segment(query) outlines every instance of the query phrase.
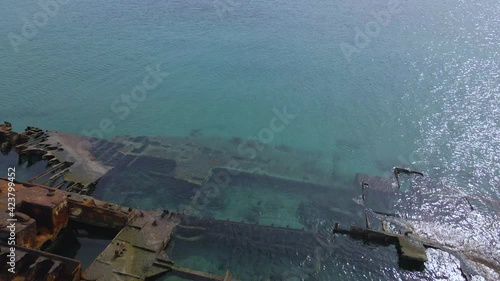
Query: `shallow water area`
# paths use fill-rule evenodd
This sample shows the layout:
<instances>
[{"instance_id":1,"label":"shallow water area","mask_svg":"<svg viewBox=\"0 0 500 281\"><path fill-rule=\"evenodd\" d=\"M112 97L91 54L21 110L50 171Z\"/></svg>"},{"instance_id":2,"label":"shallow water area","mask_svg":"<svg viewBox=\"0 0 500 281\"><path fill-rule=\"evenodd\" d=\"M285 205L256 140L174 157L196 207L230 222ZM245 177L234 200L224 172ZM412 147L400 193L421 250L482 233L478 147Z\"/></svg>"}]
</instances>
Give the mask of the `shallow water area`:
<instances>
[{"instance_id":1,"label":"shallow water area","mask_svg":"<svg viewBox=\"0 0 500 281\"><path fill-rule=\"evenodd\" d=\"M212 176L222 172L228 176L226 185L218 185L213 177L209 177L202 185L198 185L172 178L172 171L175 164L168 160L152 157L145 157L141 156L132 162L127 158L99 181L93 194L95 198L135 208L150 210L165 209L213 219L237 221L255 224L270 225L310 230L317 227L318 223L333 225L335 221L339 221L346 225L363 223L362 209L353 199L359 196L359 189L354 187L350 190L313 184L243 172L238 172L222 169L213 169ZM206 194L206 196L199 200L200 193Z\"/></svg>"},{"instance_id":2,"label":"shallow water area","mask_svg":"<svg viewBox=\"0 0 500 281\"><path fill-rule=\"evenodd\" d=\"M16 52L9 35L23 36L23 25L43 9L33 1L5 1L0 12L0 119L11 122L19 132L25 125L111 140L120 136L145 155L138 159L120 154L114 146L99 147L95 154L116 167L98 182L93 196L117 204L144 209L167 209L213 219L327 232L340 220L342 226L365 225L365 212L372 221L372 228L381 229L378 219L410 230L472 260L472 267L489 280L500 280L499 202L500 198L500 40L499 0L388 1L378 0L305 2L296 0L215 1L185 0L68 1L28 40L23 40ZM229 263L242 278L280 278L290 265L310 278L368 280L461 280L456 258L428 249L429 263L424 273L399 270L394 247L374 247L341 240L350 247L341 248L317 275L311 275L295 256L281 253L261 259L279 268L274 271L254 253L244 256L229 251L215 257L213 245L225 245L220 240L209 238L195 242L177 241L172 254L183 263L221 273L220 264ZM213 189L214 177L204 178L206 162L222 170L227 163L218 156L228 151L241 159L256 153L255 172L265 165L290 177L274 177L240 174L233 176L224 188ZM357 173L391 178L394 165L423 172L425 181L402 176L401 193L369 190L363 199ZM48 163L11 154L0 156L0 176L4 178L8 167L17 167L16 180L27 181L46 169ZM129 95L153 69L157 69L163 79L142 99L123 102L123 95ZM174 146L180 143L177 163L158 157L169 154L160 147L146 147L145 142L161 142L162 138ZM237 149L239 143L261 138L274 150ZM202 157L189 160L189 145L204 137ZM378 16L388 14L390 4L398 6L382 25ZM51 173L37 180L55 186L63 180L50 181ZM263 273L245 268L244 263L255 264ZM366 263L356 261L368 246ZM241 257L241 263L230 263L229 257ZM354 47L350 56L342 46ZM190 247L204 249L198 256ZM193 254L192 260L179 249ZM368 40L360 46L359 38Z\"/></svg>"},{"instance_id":3,"label":"shallow water area","mask_svg":"<svg viewBox=\"0 0 500 281\"><path fill-rule=\"evenodd\" d=\"M81 261L83 270L86 270L89 266L109 244L117 233L103 228L84 226L77 223L70 223L55 245L52 246L48 251L54 254L74 259Z\"/></svg>"}]
</instances>

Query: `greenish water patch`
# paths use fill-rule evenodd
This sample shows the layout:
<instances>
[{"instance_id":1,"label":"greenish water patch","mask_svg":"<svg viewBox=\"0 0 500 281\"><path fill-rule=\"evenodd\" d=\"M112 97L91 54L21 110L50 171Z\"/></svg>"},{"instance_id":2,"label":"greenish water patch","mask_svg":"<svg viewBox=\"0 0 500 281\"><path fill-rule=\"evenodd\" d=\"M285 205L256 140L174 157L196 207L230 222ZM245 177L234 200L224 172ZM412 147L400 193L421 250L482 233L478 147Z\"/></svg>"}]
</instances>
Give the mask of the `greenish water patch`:
<instances>
[{"instance_id":1,"label":"greenish water patch","mask_svg":"<svg viewBox=\"0 0 500 281\"><path fill-rule=\"evenodd\" d=\"M138 158L131 156L124 159L110 172L100 179L93 194L93 196L99 199L131 207L149 210L156 209L164 209L177 210L180 204L188 204L195 193L196 185L180 180L173 178L172 173L175 166L174 161L154 157L142 156Z\"/></svg>"},{"instance_id":2,"label":"greenish water patch","mask_svg":"<svg viewBox=\"0 0 500 281\"><path fill-rule=\"evenodd\" d=\"M237 7L219 16L211 1L138 1L73 1L61 7L58 13L15 53L7 37L9 33L22 34L23 18L30 20L41 8L33 1L5 1L0 12L0 60L2 64L0 76L0 117L12 122L17 131L28 125L80 134L98 128L101 120L108 118L116 127L104 137L120 135L198 135L222 137L255 136L273 118L272 109L287 106L297 117L273 139L273 144L306 149L333 156L335 176L348 186L357 171L382 175L395 165L412 166L440 182L430 193L434 196L446 193L460 198L466 195L487 203L482 213L470 215L466 229L472 231L454 238L454 245L476 248L476 239L488 248L498 244L497 210L491 202L498 202L500 174L499 115L499 60L500 2L496 0L400 1L401 11L393 15L389 24L380 27L380 32L347 62L338 45L344 42L355 45L355 35L376 19L372 15L387 8L388 0L336 1L242 1ZM143 194L124 194L127 181L114 183L110 194L100 187L101 196L113 202L147 208L178 208L179 201L188 204L198 188L178 182L172 183L187 188L169 193L165 187L142 185L138 176L132 190ZM156 63L171 74L145 100L134 104L126 118L111 108L112 104L140 84L147 73L146 67L156 67ZM301 201L286 192L277 196L279 210L286 210L289 222L302 223L293 215ZM255 215L248 216L245 211L261 204L263 209L272 209L272 203L256 194L245 207L229 206L235 210L234 218L255 220ZM411 205L415 220L422 214L431 222L442 207L441 202L426 202L417 198L424 206ZM452 216L445 229L463 229L463 225ZM17 160L8 156L0 161L3 170ZM432 225L426 231L431 234L450 236L449 231L437 232ZM230 216L214 207L207 216ZM19 180L33 176L20 165ZM230 203L243 197L229 192ZM134 177L134 170L128 170L130 175L122 175L125 180ZM447 208L452 210L457 201L450 199ZM242 186L238 189L246 195L249 187ZM402 202L407 207L415 197ZM274 218L265 223L277 223ZM388 276L374 279L392 279Z\"/></svg>"},{"instance_id":3,"label":"greenish water patch","mask_svg":"<svg viewBox=\"0 0 500 281\"><path fill-rule=\"evenodd\" d=\"M346 189L317 185L267 176L257 175L243 172L239 172L237 175L231 176L228 184L218 188L218 195L207 199L207 203L203 204L203 208L196 208L194 213L206 217L224 220L242 221L248 223L310 229L315 229L320 222L332 226L336 220L345 224L358 223L362 222L361 207L353 202L353 198L360 195L359 190L354 188L350 190ZM212 191L209 187L216 187L218 186L211 177L205 184L207 192ZM215 169L212 174L217 174L220 169Z\"/></svg>"},{"instance_id":4,"label":"greenish water patch","mask_svg":"<svg viewBox=\"0 0 500 281\"><path fill-rule=\"evenodd\" d=\"M363 223L362 208L353 201L354 197L360 197L360 188L345 189L311 184L289 180L240 172L236 175L231 175L227 184L219 184L211 177L201 186L173 178L175 166L175 162L171 160L145 156L135 157L127 156L109 173L100 180L95 189L93 196L99 199L130 207L149 210L160 209L167 209L213 219L239 221L255 224L271 225L296 228L315 229L321 224L332 225L338 220L346 225ZM212 175L216 174L222 169L214 169ZM234 173L229 170L228 174Z\"/></svg>"},{"instance_id":5,"label":"greenish water patch","mask_svg":"<svg viewBox=\"0 0 500 281\"><path fill-rule=\"evenodd\" d=\"M83 270L85 270L104 250L116 235L118 232L107 229L70 222L58 240L53 244L49 250L52 253L81 261Z\"/></svg>"},{"instance_id":6,"label":"greenish water patch","mask_svg":"<svg viewBox=\"0 0 500 281\"><path fill-rule=\"evenodd\" d=\"M281 233L281 235L265 229L255 230L251 234L243 235L238 229L229 226L224 229L223 234L215 235L208 234L197 241L187 241L178 237L173 239L168 249L169 255L177 265L207 272L223 276L228 268L238 280L253 280L257 281L276 280L375 280L387 278L391 279L395 278L406 271L397 269L392 272L388 272L380 269L387 268L397 268L397 255L395 247L381 247L368 244L342 236L320 235L311 239L294 234ZM377 268L381 271L372 271L368 268ZM163 280L176 280L167 276ZM421 280L428 280L423 273Z\"/></svg>"}]
</instances>

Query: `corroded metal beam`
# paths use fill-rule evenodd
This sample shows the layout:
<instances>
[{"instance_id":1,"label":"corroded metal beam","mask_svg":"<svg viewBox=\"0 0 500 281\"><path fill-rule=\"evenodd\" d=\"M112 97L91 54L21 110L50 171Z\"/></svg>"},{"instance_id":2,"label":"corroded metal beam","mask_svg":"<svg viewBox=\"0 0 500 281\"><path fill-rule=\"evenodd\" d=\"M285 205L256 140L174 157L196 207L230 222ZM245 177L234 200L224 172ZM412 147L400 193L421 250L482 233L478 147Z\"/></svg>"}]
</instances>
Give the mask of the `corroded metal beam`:
<instances>
[{"instance_id":1,"label":"corroded metal beam","mask_svg":"<svg viewBox=\"0 0 500 281\"><path fill-rule=\"evenodd\" d=\"M0 242L0 280L31 281L77 281L81 280L81 265L79 261L55 255L50 254L46 252L35 250L20 246L13 246ZM10 259L11 247L15 249L15 268L14 273L8 270Z\"/></svg>"},{"instance_id":2,"label":"corroded metal beam","mask_svg":"<svg viewBox=\"0 0 500 281\"><path fill-rule=\"evenodd\" d=\"M386 232L353 226L348 230L346 229L341 229L337 223L332 232L351 236L350 237L363 240L367 242L385 245L394 244L398 249L400 259L408 261L423 267L423 263L427 261L427 255L423 243L406 235L395 234Z\"/></svg>"},{"instance_id":3,"label":"corroded metal beam","mask_svg":"<svg viewBox=\"0 0 500 281\"><path fill-rule=\"evenodd\" d=\"M11 219L16 219L16 244L35 249L43 249L52 243L66 226L69 218L68 216L69 210L66 193L43 187L27 183L15 182L15 191L16 205L13 211L16 213L14 218L7 212L8 208L8 180L0 177L0 209L3 210L0 214L0 234L10 233L5 222Z\"/></svg>"}]
</instances>

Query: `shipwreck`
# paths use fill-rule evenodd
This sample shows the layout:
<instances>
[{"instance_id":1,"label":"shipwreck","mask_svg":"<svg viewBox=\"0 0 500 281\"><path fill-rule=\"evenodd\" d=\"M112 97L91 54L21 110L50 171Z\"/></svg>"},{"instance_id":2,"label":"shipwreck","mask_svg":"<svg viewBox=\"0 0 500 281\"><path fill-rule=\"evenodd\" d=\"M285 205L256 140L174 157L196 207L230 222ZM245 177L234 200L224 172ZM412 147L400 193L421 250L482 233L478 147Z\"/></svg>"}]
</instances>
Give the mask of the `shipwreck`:
<instances>
[{"instance_id":1,"label":"shipwreck","mask_svg":"<svg viewBox=\"0 0 500 281\"><path fill-rule=\"evenodd\" d=\"M0 126L1 162L17 164L20 176L10 180L7 176L0 178L0 261L0 280L69 280L73 281L154 280L174 276L180 280L329 280L322 272L329 260L342 256L342 242L357 245L380 245L394 250L391 262L405 270L422 271L428 259L426 248L440 249L439 245L421 238L407 229L384 219L398 216L391 213L389 199L401 189L399 177L425 177L422 173L396 167L391 180L359 173L352 187L335 187L335 176L323 161L315 161L322 156L293 150L284 146L273 147L235 137L228 140L190 137L117 137L109 140L91 138L28 127L24 132L16 133L8 122ZM84 266L67 240L78 236L101 237L105 243ZM182 262L185 256L197 251L207 260L217 259L215 252L224 251L232 254L215 269L205 269L193 263ZM10 186L15 186L15 215L9 217L7 199ZM15 243L7 243L12 231L7 222L10 218L15 221ZM15 248L15 270L8 271L12 247ZM285 200L297 213L290 214L280 205ZM252 276L237 268L236 263L245 265L252 270ZM460 274L467 280L472 274L465 265ZM288 264L289 270L277 271L275 263ZM252 148L256 153L241 154L243 147ZM279 218L268 213L280 213Z\"/></svg>"}]
</instances>

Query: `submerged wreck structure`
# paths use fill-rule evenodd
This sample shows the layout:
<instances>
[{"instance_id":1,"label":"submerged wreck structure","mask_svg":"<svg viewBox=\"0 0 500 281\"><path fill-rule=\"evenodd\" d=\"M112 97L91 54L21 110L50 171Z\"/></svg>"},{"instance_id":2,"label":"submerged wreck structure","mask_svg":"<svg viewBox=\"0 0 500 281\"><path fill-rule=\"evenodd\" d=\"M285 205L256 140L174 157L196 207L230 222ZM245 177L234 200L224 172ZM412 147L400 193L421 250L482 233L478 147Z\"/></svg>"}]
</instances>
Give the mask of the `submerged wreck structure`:
<instances>
[{"instance_id":1,"label":"submerged wreck structure","mask_svg":"<svg viewBox=\"0 0 500 281\"><path fill-rule=\"evenodd\" d=\"M336 179L324 162L312 160L320 157L309 152L292 152L286 147L269 147L255 141L250 142L235 138L227 140L186 137L119 137L109 140L91 138L28 127L23 133L13 132L10 123L0 125L1 163L15 166L15 176L0 177L0 280L85 280L90 281L135 280L333 280L329 271L345 269L343 264L354 260L366 269L370 262L402 268L403 276L433 279L425 270L429 248L450 252L435 242L420 237L395 220L398 216L392 213L390 200L400 191L400 176L422 178L422 174L407 169L395 168L393 180L358 173L355 188L333 187ZM457 270L460 278L468 281L475 273L459 255L460 265ZM85 246L88 237L97 237L102 247ZM363 252L371 245L380 245L373 254ZM9 193L15 193L15 207L8 204ZM358 256L345 253L356 247L362 249ZM82 238L78 249L73 249L71 242ZM79 255L83 249L89 252ZM346 275L357 273L346 271Z\"/></svg>"}]
</instances>

